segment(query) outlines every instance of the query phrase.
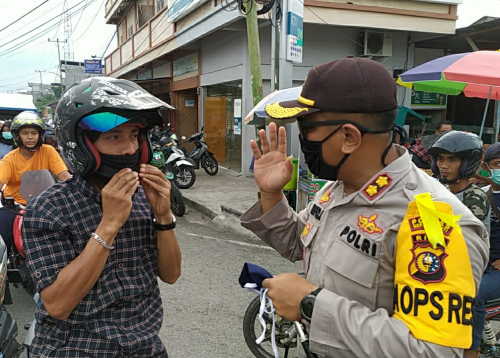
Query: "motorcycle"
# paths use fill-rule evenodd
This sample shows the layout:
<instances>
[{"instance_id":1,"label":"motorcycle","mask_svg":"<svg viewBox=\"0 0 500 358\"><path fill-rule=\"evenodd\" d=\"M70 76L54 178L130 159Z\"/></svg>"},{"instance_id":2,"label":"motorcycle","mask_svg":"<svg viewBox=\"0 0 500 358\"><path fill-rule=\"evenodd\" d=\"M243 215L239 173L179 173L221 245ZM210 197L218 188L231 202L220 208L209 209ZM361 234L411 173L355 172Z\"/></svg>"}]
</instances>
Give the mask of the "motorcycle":
<instances>
[{"instance_id":1,"label":"motorcycle","mask_svg":"<svg viewBox=\"0 0 500 358\"><path fill-rule=\"evenodd\" d=\"M500 321L500 298L486 302L485 306L486 314L486 320L483 332L480 349L480 355L488 355L494 357L500 357L500 346L498 342L500 338L500 331L495 329L491 323L491 321Z\"/></svg>"},{"instance_id":2,"label":"motorcycle","mask_svg":"<svg viewBox=\"0 0 500 358\"><path fill-rule=\"evenodd\" d=\"M183 216L185 212L185 205L183 197L181 192L175 183L175 178L174 174L166 169L166 164L165 157L159 145L155 144L153 147L154 151L152 160L150 164L158 168L163 171L167 179L169 179L171 183L171 192L170 196L171 204L171 209L174 214L179 217Z\"/></svg>"},{"instance_id":3,"label":"motorcycle","mask_svg":"<svg viewBox=\"0 0 500 358\"><path fill-rule=\"evenodd\" d=\"M18 329L17 325L15 321L5 308L4 304L8 304L5 301L7 286L8 288L8 282L6 279L8 262L7 251L7 247L2 239L0 237L0 296L0 357L9 357L17 358L23 353L24 349L17 341Z\"/></svg>"},{"instance_id":4,"label":"motorcycle","mask_svg":"<svg viewBox=\"0 0 500 358\"><path fill-rule=\"evenodd\" d=\"M2 197L2 210L7 210L15 214L13 229L13 243L9 255L8 271L7 272L9 283L16 288L21 284L32 297L35 294L36 290L30 274L25 264L26 256L23 246L22 233L22 223L25 210L25 206L15 202L13 197ZM49 170L43 170L29 171L22 174L21 179L20 195L25 199L27 203L34 197L42 192L57 182L57 180Z\"/></svg>"},{"instance_id":5,"label":"motorcycle","mask_svg":"<svg viewBox=\"0 0 500 358\"><path fill-rule=\"evenodd\" d=\"M217 160L215 158L213 153L208 150L208 144L203 140L204 134L204 127L202 127L201 132L193 134L187 139L183 136L184 143L194 143L195 147L192 152L188 156L188 160L192 161L195 169L199 169L201 164L207 174L212 175L212 176L217 174L219 167ZM183 147L179 148L187 155L187 150Z\"/></svg>"},{"instance_id":6,"label":"motorcycle","mask_svg":"<svg viewBox=\"0 0 500 358\"><path fill-rule=\"evenodd\" d=\"M181 189L186 189L192 186L197 178L193 168L193 164L187 160L184 154L176 145L177 138L176 134L173 134L168 137L164 136L159 142L160 150L166 159L165 166L166 170L172 172L174 176L173 182Z\"/></svg>"}]
</instances>

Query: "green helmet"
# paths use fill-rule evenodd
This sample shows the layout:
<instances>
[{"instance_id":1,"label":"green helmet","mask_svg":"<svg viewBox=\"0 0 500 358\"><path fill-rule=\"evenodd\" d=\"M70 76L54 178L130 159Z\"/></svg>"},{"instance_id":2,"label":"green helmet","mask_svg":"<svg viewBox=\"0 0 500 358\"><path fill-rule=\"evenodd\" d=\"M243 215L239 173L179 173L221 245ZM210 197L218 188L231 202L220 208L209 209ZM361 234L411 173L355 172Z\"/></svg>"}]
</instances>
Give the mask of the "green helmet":
<instances>
[{"instance_id":1,"label":"green helmet","mask_svg":"<svg viewBox=\"0 0 500 358\"><path fill-rule=\"evenodd\" d=\"M42 144L44 139L45 133L45 125L41 118L33 112L28 111L24 111L15 116L11 125L11 132L13 137L14 143L17 147L22 147L30 151L36 151ZM32 147L26 147L23 143L19 135L20 130L25 127L36 128L39 132L39 137L37 143Z\"/></svg>"}]
</instances>

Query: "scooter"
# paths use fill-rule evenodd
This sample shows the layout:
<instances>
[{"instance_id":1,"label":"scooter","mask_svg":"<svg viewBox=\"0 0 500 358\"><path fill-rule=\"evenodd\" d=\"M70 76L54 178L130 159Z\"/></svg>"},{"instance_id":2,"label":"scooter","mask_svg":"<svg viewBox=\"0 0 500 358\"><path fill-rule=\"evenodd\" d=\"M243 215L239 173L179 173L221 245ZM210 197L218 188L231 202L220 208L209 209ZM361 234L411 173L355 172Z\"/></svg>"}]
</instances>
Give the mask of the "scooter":
<instances>
[{"instance_id":1,"label":"scooter","mask_svg":"<svg viewBox=\"0 0 500 358\"><path fill-rule=\"evenodd\" d=\"M187 139L183 136L184 143L194 143L195 147L192 152L188 156L188 160L192 161L195 169L199 169L201 164L207 174L212 175L212 176L217 174L219 167L217 160L215 158L213 153L208 150L208 144L203 140L204 134L204 127L202 127L201 132L193 134ZM183 147L180 149L187 155L187 150Z\"/></svg>"},{"instance_id":2,"label":"scooter","mask_svg":"<svg viewBox=\"0 0 500 358\"><path fill-rule=\"evenodd\" d=\"M193 168L193 164L186 160L185 154L176 146L177 137L174 133L169 137L163 137L160 141L160 150L166 159L165 167L167 171L173 172L174 176L173 180L179 189L186 189L192 186L197 178Z\"/></svg>"},{"instance_id":3,"label":"scooter","mask_svg":"<svg viewBox=\"0 0 500 358\"><path fill-rule=\"evenodd\" d=\"M183 197L181 192L174 182L175 177L174 174L166 169L166 164L165 157L159 145L155 144L153 147L154 151L152 160L150 164L158 168L163 171L167 179L169 179L171 183L171 191L170 195L171 203L171 209L174 215L180 217L184 215L185 211L185 205Z\"/></svg>"}]
</instances>

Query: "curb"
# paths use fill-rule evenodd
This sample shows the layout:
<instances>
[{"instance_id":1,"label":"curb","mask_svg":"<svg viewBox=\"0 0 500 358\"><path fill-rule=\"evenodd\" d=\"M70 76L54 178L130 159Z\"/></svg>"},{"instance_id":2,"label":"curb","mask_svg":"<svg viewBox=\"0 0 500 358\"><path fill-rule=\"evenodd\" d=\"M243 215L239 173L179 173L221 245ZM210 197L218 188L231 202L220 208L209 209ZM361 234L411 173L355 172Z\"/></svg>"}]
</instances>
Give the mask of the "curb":
<instances>
[{"instance_id":1,"label":"curb","mask_svg":"<svg viewBox=\"0 0 500 358\"><path fill-rule=\"evenodd\" d=\"M194 209L207 216L212 220L216 218L220 213L218 213L199 203L185 196L183 196L184 201L190 206Z\"/></svg>"},{"instance_id":2,"label":"curb","mask_svg":"<svg viewBox=\"0 0 500 358\"><path fill-rule=\"evenodd\" d=\"M221 208L221 212L223 213L227 213L237 217L238 220L243 214L243 213L236 209L229 207L225 205L221 204L220 206Z\"/></svg>"}]
</instances>

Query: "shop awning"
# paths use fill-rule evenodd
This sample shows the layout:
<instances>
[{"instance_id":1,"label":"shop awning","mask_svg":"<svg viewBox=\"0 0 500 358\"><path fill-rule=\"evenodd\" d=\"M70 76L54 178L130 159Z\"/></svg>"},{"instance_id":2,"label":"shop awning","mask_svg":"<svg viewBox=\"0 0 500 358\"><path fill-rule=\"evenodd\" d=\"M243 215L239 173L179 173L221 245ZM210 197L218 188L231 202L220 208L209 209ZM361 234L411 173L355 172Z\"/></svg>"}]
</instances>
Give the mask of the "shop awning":
<instances>
[{"instance_id":1,"label":"shop awning","mask_svg":"<svg viewBox=\"0 0 500 358\"><path fill-rule=\"evenodd\" d=\"M18 94L0 93L0 110L7 111L37 111L37 109L33 102L33 96L31 95Z\"/></svg>"}]
</instances>

